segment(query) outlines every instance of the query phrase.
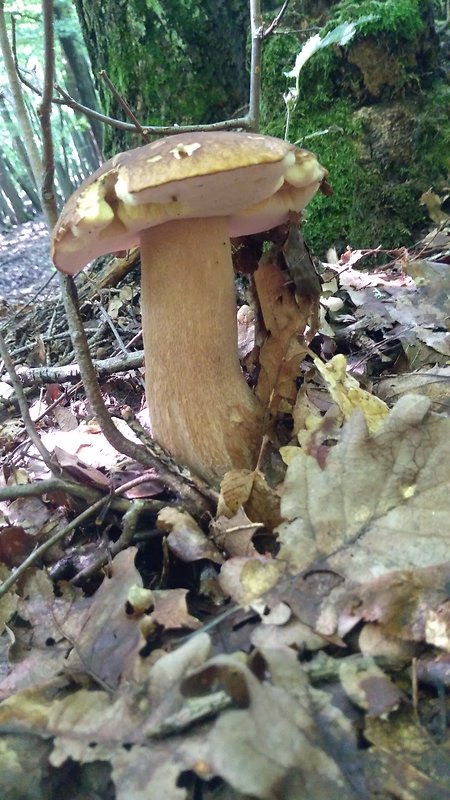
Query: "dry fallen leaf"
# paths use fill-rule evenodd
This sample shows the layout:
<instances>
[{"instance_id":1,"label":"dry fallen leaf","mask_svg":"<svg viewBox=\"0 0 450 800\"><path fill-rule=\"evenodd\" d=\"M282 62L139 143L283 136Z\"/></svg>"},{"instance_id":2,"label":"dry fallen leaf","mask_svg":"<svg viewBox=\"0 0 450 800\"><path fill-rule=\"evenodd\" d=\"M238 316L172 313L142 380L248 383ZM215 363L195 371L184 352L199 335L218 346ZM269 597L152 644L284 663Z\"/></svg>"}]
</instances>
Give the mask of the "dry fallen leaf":
<instances>
[{"instance_id":1,"label":"dry fallen leaf","mask_svg":"<svg viewBox=\"0 0 450 800\"><path fill-rule=\"evenodd\" d=\"M264 408L270 406L271 415L275 416L279 411L293 405L296 395L296 380L302 358L306 352L305 347L299 340L305 329L311 310L309 301L300 308L290 287L286 285L286 275L269 255L261 259L260 265L254 276L257 293L266 330L269 334L261 347L260 358L260 371L256 393Z\"/></svg>"},{"instance_id":2,"label":"dry fallen leaf","mask_svg":"<svg viewBox=\"0 0 450 800\"><path fill-rule=\"evenodd\" d=\"M325 364L319 358L314 358L314 362L318 370L326 382L328 388L333 399L340 409L345 419L349 418L357 408L361 411L367 424L370 433L377 432L388 412L388 406L379 398L362 389L357 382L347 371L347 363L344 355L338 354Z\"/></svg>"},{"instance_id":3,"label":"dry fallen leaf","mask_svg":"<svg viewBox=\"0 0 450 800\"><path fill-rule=\"evenodd\" d=\"M159 512L157 520L157 528L168 533L167 542L170 549L179 559L186 562L207 559L219 564L223 562L223 557L213 542L208 538L195 521L189 514L167 506Z\"/></svg>"},{"instance_id":4,"label":"dry fallen leaf","mask_svg":"<svg viewBox=\"0 0 450 800\"><path fill-rule=\"evenodd\" d=\"M270 530L277 526L281 519L279 510L280 498L276 491L270 487L264 475L258 470L251 471L242 469L228 471L222 480L217 511L218 516L222 515L231 518L236 514L241 506L251 521L262 523Z\"/></svg>"},{"instance_id":5,"label":"dry fallen leaf","mask_svg":"<svg viewBox=\"0 0 450 800\"><path fill-rule=\"evenodd\" d=\"M429 412L429 402L426 398L409 395L398 401L376 434L370 436L361 413L357 411L345 425L339 443L329 451L324 470L312 456L299 451L288 467L282 496L281 511L285 521L278 529L281 544L280 559L289 566L291 573L300 572L317 559L327 557L327 567L340 575L361 581L380 575L390 570L439 564L447 560L449 552L450 480L450 420Z\"/></svg>"}]
</instances>

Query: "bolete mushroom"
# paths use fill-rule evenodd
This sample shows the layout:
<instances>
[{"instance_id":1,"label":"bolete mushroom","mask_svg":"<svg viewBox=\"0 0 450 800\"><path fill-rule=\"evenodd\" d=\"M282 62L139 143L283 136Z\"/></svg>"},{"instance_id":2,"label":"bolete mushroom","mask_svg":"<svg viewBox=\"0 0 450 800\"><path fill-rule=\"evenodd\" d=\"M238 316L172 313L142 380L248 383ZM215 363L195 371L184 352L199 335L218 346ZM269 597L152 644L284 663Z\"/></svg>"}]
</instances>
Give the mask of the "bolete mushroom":
<instances>
[{"instance_id":1,"label":"bolete mushroom","mask_svg":"<svg viewBox=\"0 0 450 800\"><path fill-rule=\"evenodd\" d=\"M199 132L173 135L111 158L80 186L66 204L54 230L52 246L54 264L62 271L74 275L95 257L138 245L141 250L141 306L146 372L146 393L153 435L181 463L185 463L203 477L215 481L232 467L253 468L261 442L263 412L241 373L237 350L236 304L230 238L260 232L287 221L290 212L302 210L316 192L327 173L313 154L280 139L251 133Z\"/></svg>"}]
</instances>

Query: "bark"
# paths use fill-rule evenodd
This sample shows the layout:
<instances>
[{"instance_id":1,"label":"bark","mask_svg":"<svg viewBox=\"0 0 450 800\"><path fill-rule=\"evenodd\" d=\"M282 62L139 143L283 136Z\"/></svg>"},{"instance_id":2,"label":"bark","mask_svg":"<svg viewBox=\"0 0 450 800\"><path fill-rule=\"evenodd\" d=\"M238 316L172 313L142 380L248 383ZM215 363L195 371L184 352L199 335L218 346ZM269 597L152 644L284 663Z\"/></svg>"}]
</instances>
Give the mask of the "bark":
<instances>
[{"instance_id":1,"label":"bark","mask_svg":"<svg viewBox=\"0 0 450 800\"><path fill-rule=\"evenodd\" d=\"M116 88L125 98L142 124L207 123L227 118L248 102L248 78L245 61L246 39L249 25L247 4L239 0L193 0L188 4L183 0L151 5L139 0L118 3L114 0L75 0L95 76L104 69ZM126 137L124 132L108 129L105 135L108 154L140 143L136 137ZM100 82L98 88L103 111L116 118L125 118L108 89Z\"/></svg>"}]
</instances>

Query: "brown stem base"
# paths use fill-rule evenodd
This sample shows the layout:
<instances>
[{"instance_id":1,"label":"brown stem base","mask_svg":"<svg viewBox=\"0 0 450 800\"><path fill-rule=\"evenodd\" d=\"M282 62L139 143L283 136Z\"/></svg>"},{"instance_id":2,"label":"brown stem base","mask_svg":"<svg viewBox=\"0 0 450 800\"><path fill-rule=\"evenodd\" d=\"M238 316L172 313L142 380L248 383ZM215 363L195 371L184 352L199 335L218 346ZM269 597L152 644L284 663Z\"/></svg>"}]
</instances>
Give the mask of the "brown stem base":
<instances>
[{"instance_id":1,"label":"brown stem base","mask_svg":"<svg viewBox=\"0 0 450 800\"><path fill-rule=\"evenodd\" d=\"M172 221L141 234L142 278L142 317L146 370L146 390L153 435L177 459L205 478L215 482L230 468L254 468L262 437L262 413L258 402L247 385L241 371L237 353L236 306L234 280L227 220L219 218Z\"/></svg>"}]
</instances>

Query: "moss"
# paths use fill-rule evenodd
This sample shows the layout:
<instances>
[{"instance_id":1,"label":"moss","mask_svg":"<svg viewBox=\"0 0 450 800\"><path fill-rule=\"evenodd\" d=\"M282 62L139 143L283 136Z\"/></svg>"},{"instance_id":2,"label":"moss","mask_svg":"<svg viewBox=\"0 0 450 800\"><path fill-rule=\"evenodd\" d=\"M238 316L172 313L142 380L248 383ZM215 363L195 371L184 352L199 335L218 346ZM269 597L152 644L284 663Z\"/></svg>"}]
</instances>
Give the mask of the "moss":
<instances>
[{"instance_id":1,"label":"moss","mask_svg":"<svg viewBox=\"0 0 450 800\"><path fill-rule=\"evenodd\" d=\"M435 69L437 46L430 20L432 0L362 0L358 2L343 1L332 6L324 32L340 23L371 14L372 18L361 25L355 38L345 47L330 47L314 55L301 72L299 101L290 121L289 138L313 149L329 171L334 193L332 197L318 197L311 203L304 235L317 253L332 245L362 247L381 245L387 248L410 244L427 224L426 213L419 196L431 186L439 190L448 181L450 142L450 87L438 79ZM283 137L286 117L283 94L290 84L283 73L291 69L305 36L299 32L274 37L266 43L263 61L262 127L264 131ZM329 132L310 138L311 133Z\"/></svg>"},{"instance_id":2,"label":"moss","mask_svg":"<svg viewBox=\"0 0 450 800\"><path fill-rule=\"evenodd\" d=\"M425 0L343 0L336 7L327 26L328 30L343 22L360 20L358 31L360 35L365 36L373 34L377 36L384 35L397 41L414 41L423 27L423 15L427 13L429 3Z\"/></svg>"}]
</instances>

